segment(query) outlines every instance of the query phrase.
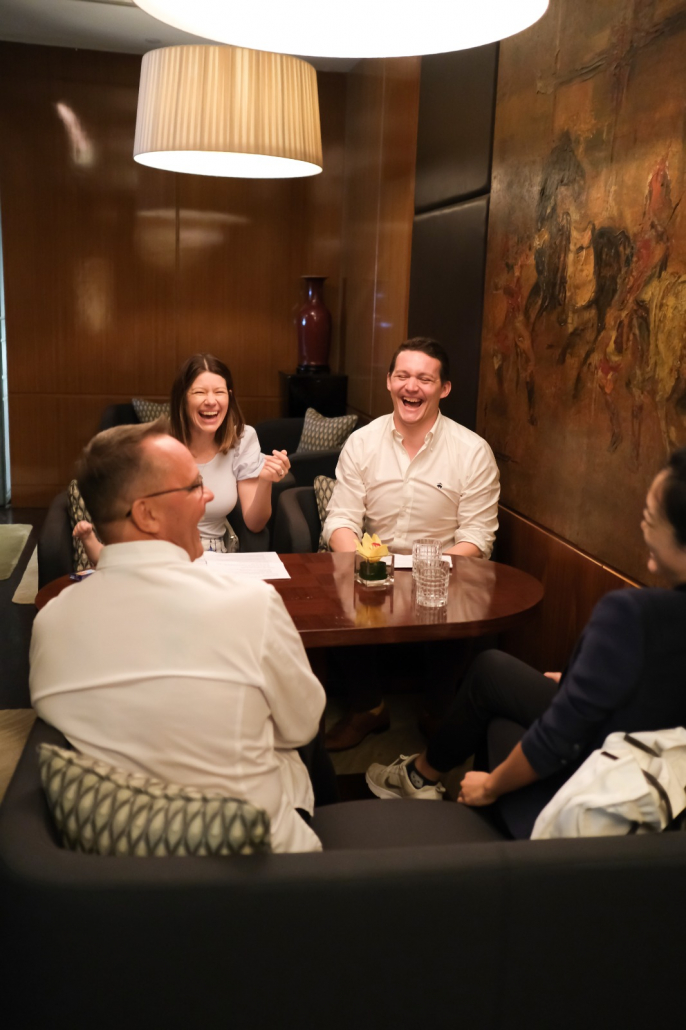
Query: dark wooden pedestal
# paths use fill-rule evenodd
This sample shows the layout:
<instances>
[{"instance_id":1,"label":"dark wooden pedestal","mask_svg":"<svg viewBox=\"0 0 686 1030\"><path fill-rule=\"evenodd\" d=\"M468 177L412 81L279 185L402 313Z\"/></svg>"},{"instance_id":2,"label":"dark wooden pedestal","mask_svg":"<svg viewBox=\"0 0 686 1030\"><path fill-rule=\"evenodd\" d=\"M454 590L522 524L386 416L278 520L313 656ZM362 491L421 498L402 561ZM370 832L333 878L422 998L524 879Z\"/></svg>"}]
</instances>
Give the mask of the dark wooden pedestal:
<instances>
[{"instance_id":1,"label":"dark wooden pedestal","mask_svg":"<svg viewBox=\"0 0 686 1030\"><path fill-rule=\"evenodd\" d=\"M312 407L327 418L346 414L347 389L348 377L344 375L332 374L313 374L279 371L282 405L282 417L303 417L307 408Z\"/></svg>"}]
</instances>

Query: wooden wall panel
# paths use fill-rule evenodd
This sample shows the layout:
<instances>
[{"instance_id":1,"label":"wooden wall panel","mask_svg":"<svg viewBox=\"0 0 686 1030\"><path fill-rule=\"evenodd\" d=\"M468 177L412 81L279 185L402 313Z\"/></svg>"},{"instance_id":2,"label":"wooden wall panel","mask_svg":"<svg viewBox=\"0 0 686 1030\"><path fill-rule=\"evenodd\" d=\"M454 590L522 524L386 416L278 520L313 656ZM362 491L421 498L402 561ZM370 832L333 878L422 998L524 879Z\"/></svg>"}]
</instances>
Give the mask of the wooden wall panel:
<instances>
[{"instance_id":1,"label":"wooden wall panel","mask_svg":"<svg viewBox=\"0 0 686 1030\"><path fill-rule=\"evenodd\" d=\"M319 74L324 162L323 175L299 181L246 181L175 175L141 167L132 158L140 57L0 43L3 86L0 96L0 190L5 268L11 460L14 504L45 504L71 478L74 459L97 427L104 406L139 395L164 399L179 363L195 350L212 350L231 365L248 422L279 415L278 369L295 367L298 342L293 317L300 299L300 276L311 271L328 275L327 298L338 327L341 313L340 289L346 76Z\"/></svg>"},{"instance_id":2,"label":"wooden wall panel","mask_svg":"<svg viewBox=\"0 0 686 1030\"><path fill-rule=\"evenodd\" d=\"M419 81L421 62L419 58L408 58L401 61L386 62L379 204L377 260L372 368L372 399L371 416L376 417L390 410L392 404L385 384L390 359L397 347L407 336L411 251L414 205L416 149L419 100Z\"/></svg>"},{"instance_id":3,"label":"wooden wall panel","mask_svg":"<svg viewBox=\"0 0 686 1030\"><path fill-rule=\"evenodd\" d=\"M341 369L340 330L343 314L343 297L341 273L343 229L344 175L346 158L345 147L345 133L347 76L335 75L318 75L320 103L327 113L322 119L322 144L326 154L328 177L318 176L313 178L305 195L303 217L310 231L305 235L303 261L300 274L324 275L328 277L324 287L324 298L333 318L330 366L334 372ZM291 325L295 331L295 303L293 301ZM292 359L284 368L294 367Z\"/></svg>"},{"instance_id":4,"label":"wooden wall panel","mask_svg":"<svg viewBox=\"0 0 686 1030\"><path fill-rule=\"evenodd\" d=\"M418 58L364 61L348 76L343 263L344 316L341 328L341 367L349 376L348 406L373 418L391 409L384 381L389 358L406 334L413 205L420 62Z\"/></svg>"},{"instance_id":5,"label":"wooden wall panel","mask_svg":"<svg viewBox=\"0 0 686 1030\"><path fill-rule=\"evenodd\" d=\"M587 622L594 606L603 595L612 590L640 585L603 565L541 527L501 505L499 514L500 526L497 536L497 560L528 572L543 583L545 590L543 602L534 615L520 628L502 635L500 647L543 672L562 670L566 664L576 641Z\"/></svg>"}]
</instances>

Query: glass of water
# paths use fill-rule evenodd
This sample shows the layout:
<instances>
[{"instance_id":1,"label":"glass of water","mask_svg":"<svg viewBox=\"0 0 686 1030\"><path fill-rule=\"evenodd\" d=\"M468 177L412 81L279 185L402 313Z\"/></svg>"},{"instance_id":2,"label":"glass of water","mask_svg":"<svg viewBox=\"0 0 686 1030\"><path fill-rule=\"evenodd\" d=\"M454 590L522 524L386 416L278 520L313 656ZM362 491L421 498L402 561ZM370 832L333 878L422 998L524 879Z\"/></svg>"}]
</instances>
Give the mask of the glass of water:
<instances>
[{"instance_id":1,"label":"glass of water","mask_svg":"<svg viewBox=\"0 0 686 1030\"><path fill-rule=\"evenodd\" d=\"M442 561L432 562L422 561L418 568L416 576L416 600L418 605L434 608L445 606L448 598L450 569L449 562Z\"/></svg>"},{"instance_id":2,"label":"glass of water","mask_svg":"<svg viewBox=\"0 0 686 1030\"><path fill-rule=\"evenodd\" d=\"M441 540L430 538L425 538L414 541L412 549L412 570L413 576L416 580L418 570L422 562L426 562L435 563L441 560L443 545Z\"/></svg>"}]
</instances>

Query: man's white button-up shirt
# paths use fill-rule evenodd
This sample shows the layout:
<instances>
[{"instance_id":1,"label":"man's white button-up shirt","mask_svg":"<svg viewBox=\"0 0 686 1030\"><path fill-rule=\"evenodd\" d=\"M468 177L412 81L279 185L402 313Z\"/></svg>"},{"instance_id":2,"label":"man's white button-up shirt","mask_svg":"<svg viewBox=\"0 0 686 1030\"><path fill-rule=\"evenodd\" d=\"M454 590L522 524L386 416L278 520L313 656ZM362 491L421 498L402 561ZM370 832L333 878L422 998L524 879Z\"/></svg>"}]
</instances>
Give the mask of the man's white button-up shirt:
<instances>
[{"instance_id":1,"label":"man's white button-up shirt","mask_svg":"<svg viewBox=\"0 0 686 1030\"><path fill-rule=\"evenodd\" d=\"M94 575L62 592L37 615L32 635L30 682L32 704L40 716L59 729L78 750L122 769L247 800L269 813L273 849L278 852L318 851L321 842L294 809L313 810L313 793L308 773L295 749L315 738L325 703L324 690L312 672L299 634L273 586L221 575L204 565L191 562L186 551L167 541L142 541L105 546Z\"/></svg>"},{"instance_id":2,"label":"man's white button-up shirt","mask_svg":"<svg viewBox=\"0 0 686 1030\"><path fill-rule=\"evenodd\" d=\"M498 524L499 473L491 448L480 436L439 413L419 452L411 460L402 444L402 436L395 428L392 414L380 417L351 435L341 453L336 471L336 483L324 526L324 539L328 543L333 532L340 528L350 528L360 539L363 532L374 533L395 553L411 553L413 541L423 537L439 538L446 550L461 542L473 543L486 558L490 556Z\"/></svg>"}]
</instances>

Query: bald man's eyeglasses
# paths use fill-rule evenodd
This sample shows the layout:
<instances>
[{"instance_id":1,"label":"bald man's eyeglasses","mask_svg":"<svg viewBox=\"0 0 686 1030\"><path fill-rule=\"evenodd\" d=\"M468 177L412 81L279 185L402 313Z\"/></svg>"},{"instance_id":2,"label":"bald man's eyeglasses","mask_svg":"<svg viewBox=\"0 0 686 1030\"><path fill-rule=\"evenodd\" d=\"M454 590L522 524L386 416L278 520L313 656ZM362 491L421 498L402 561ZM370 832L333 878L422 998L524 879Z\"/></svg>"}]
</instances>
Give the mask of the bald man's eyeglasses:
<instances>
[{"instance_id":1,"label":"bald man's eyeglasses","mask_svg":"<svg viewBox=\"0 0 686 1030\"><path fill-rule=\"evenodd\" d=\"M199 476L197 480L191 485L155 492L136 499L148 499L168 494L179 492L185 492L190 494L194 491L199 490L202 492L204 484L202 476ZM125 518L131 517L132 512L132 508L126 513Z\"/></svg>"}]
</instances>

